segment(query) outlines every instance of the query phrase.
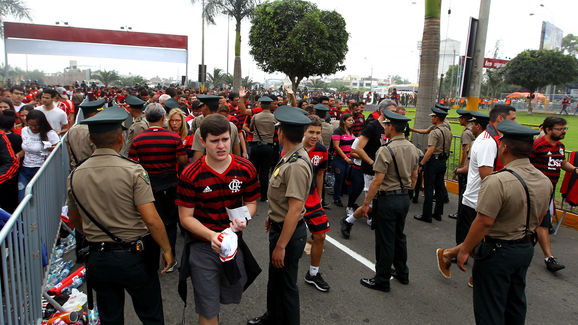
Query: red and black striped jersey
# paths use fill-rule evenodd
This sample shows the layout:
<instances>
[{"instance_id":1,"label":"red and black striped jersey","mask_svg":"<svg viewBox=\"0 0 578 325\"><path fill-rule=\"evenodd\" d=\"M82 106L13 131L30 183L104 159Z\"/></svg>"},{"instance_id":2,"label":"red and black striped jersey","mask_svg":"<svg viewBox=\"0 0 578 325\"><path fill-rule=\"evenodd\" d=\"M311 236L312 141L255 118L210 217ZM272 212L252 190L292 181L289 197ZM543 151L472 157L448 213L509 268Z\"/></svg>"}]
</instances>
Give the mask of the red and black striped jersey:
<instances>
[{"instance_id":1,"label":"red and black striped jersey","mask_svg":"<svg viewBox=\"0 0 578 325\"><path fill-rule=\"evenodd\" d=\"M539 170L550 179L554 186L555 186L560 176L560 170L565 157L565 145L559 141L554 145L548 142L544 136L534 139L533 149L530 158L531 163Z\"/></svg>"},{"instance_id":2,"label":"red and black striped jersey","mask_svg":"<svg viewBox=\"0 0 578 325\"><path fill-rule=\"evenodd\" d=\"M323 171L327 170L328 164L328 153L326 148L321 142L317 142L314 147L311 148L308 152L311 163L313 167L313 171L312 184L310 190L310 195L313 195L316 188L316 176L319 171Z\"/></svg>"},{"instance_id":3,"label":"red and black striped jersey","mask_svg":"<svg viewBox=\"0 0 578 325\"><path fill-rule=\"evenodd\" d=\"M256 170L249 160L231 154L232 161L227 170L220 174L208 166L205 160L206 155L184 168L179 178L177 187L176 204L189 208L194 208L194 217L209 229L220 232L229 226L229 220L226 210L240 207L246 202L256 201L260 196Z\"/></svg>"},{"instance_id":4,"label":"red and black striped jersey","mask_svg":"<svg viewBox=\"0 0 578 325\"><path fill-rule=\"evenodd\" d=\"M129 151L129 158L139 162L148 173L150 177L153 190L157 190L170 185L174 186L177 180L177 156L187 155L180 136L173 132L160 127L152 127L135 136Z\"/></svg>"},{"instance_id":5,"label":"red and black striped jersey","mask_svg":"<svg viewBox=\"0 0 578 325\"><path fill-rule=\"evenodd\" d=\"M354 122L351 128L351 131L354 136L357 137L361 134L361 132L365 126L365 116L361 113L353 116Z\"/></svg>"}]
</instances>

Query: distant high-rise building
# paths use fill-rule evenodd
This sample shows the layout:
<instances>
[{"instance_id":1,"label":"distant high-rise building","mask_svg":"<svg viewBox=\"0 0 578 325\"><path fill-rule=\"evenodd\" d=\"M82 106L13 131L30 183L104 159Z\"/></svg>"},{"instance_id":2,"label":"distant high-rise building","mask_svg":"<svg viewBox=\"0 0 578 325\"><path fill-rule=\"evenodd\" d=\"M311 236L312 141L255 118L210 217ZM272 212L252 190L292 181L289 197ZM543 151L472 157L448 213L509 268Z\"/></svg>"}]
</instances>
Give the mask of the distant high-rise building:
<instances>
[{"instance_id":1,"label":"distant high-rise building","mask_svg":"<svg viewBox=\"0 0 578 325\"><path fill-rule=\"evenodd\" d=\"M461 54L460 49L461 44L459 41L451 39L445 39L440 42L439 67L438 65L438 77L443 73L445 74L451 65L458 64L458 59Z\"/></svg>"}]
</instances>

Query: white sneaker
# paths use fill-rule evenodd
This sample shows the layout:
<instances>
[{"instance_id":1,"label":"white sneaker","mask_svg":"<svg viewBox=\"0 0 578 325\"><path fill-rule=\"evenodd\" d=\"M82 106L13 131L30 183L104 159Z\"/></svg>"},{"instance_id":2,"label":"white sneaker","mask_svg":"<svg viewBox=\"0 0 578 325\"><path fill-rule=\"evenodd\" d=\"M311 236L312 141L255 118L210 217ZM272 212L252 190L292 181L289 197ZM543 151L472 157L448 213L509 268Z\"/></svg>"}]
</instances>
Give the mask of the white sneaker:
<instances>
[{"instance_id":1,"label":"white sneaker","mask_svg":"<svg viewBox=\"0 0 578 325\"><path fill-rule=\"evenodd\" d=\"M372 219L368 218L367 221L367 225L370 226L372 225Z\"/></svg>"},{"instance_id":2,"label":"white sneaker","mask_svg":"<svg viewBox=\"0 0 578 325\"><path fill-rule=\"evenodd\" d=\"M352 207L346 207L346 213L347 217L349 217L353 216L354 210Z\"/></svg>"}]
</instances>

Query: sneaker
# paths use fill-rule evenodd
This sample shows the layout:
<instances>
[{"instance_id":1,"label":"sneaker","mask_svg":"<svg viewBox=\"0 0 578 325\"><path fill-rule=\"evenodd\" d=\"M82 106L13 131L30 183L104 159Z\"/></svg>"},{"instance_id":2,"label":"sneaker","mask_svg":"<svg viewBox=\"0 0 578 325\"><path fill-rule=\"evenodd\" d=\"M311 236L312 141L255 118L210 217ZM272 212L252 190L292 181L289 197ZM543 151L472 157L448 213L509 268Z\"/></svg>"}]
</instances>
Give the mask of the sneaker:
<instances>
[{"instance_id":1,"label":"sneaker","mask_svg":"<svg viewBox=\"0 0 578 325\"><path fill-rule=\"evenodd\" d=\"M453 213L455 214L448 214L448 218L453 219L457 219L458 217L458 213Z\"/></svg>"},{"instance_id":2,"label":"sneaker","mask_svg":"<svg viewBox=\"0 0 578 325\"><path fill-rule=\"evenodd\" d=\"M473 278L474 277L470 277L467 284L470 288L473 288L474 287Z\"/></svg>"},{"instance_id":3,"label":"sneaker","mask_svg":"<svg viewBox=\"0 0 578 325\"><path fill-rule=\"evenodd\" d=\"M372 225L372 218L367 218L367 225L371 227Z\"/></svg>"},{"instance_id":4,"label":"sneaker","mask_svg":"<svg viewBox=\"0 0 578 325\"><path fill-rule=\"evenodd\" d=\"M320 291L325 292L329 291L330 287L322 277L320 272L318 272L315 276L311 276L308 270L305 276L305 282L313 286L315 286L316 289Z\"/></svg>"},{"instance_id":5,"label":"sneaker","mask_svg":"<svg viewBox=\"0 0 578 325\"><path fill-rule=\"evenodd\" d=\"M546 268L547 266L548 271L552 272L556 272L565 268L565 266L563 265L558 263L556 259L552 256L545 260Z\"/></svg>"},{"instance_id":6,"label":"sneaker","mask_svg":"<svg viewBox=\"0 0 578 325\"><path fill-rule=\"evenodd\" d=\"M451 269L450 271L451 262L445 262L444 258L443 257L443 252L446 250L442 248L438 248L436 251L437 263L438 269L442 276L447 279L451 278Z\"/></svg>"},{"instance_id":7,"label":"sneaker","mask_svg":"<svg viewBox=\"0 0 578 325\"><path fill-rule=\"evenodd\" d=\"M354 211L355 211L353 207L346 207L346 213L347 217L349 217L353 215Z\"/></svg>"},{"instance_id":8,"label":"sneaker","mask_svg":"<svg viewBox=\"0 0 578 325\"><path fill-rule=\"evenodd\" d=\"M341 221L341 232L342 236L346 239L349 239L350 237L350 232L353 225L353 224L346 221L346 218L342 218Z\"/></svg>"}]
</instances>

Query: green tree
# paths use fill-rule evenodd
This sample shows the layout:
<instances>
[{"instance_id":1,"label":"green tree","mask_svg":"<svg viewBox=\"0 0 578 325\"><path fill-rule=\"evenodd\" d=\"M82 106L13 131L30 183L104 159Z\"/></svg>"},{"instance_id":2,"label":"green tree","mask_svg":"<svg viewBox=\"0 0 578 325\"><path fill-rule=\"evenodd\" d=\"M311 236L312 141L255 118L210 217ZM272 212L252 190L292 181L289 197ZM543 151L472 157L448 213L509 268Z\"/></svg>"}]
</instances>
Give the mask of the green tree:
<instances>
[{"instance_id":1,"label":"green tree","mask_svg":"<svg viewBox=\"0 0 578 325\"><path fill-rule=\"evenodd\" d=\"M562 46L561 51L562 49L563 53L575 56L578 56L578 36L576 36L572 34L568 34L562 38Z\"/></svg>"},{"instance_id":2,"label":"green tree","mask_svg":"<svg viewBox=\"0 0 578 325\"><path fill-rule=\"evenodd\" d=\"M258 4L258 0L204 0L204 16L207 22L214 24L215 23L214 18L216 14L224 14L235 19L235 54L233 80L233 87L234 91L238 91L241 84L241 61L240 57L241 39L241 23L244 18L252 18L255 6ZM193 3L198 0L192 0Z\"/></svg>"},{"instance_id":3,"label":"green tree","mask_svg":"<svg viewBox=\"0 0 578 325\"><path fill-rule=\"evenodd\" d=\"M442 92L443 96L450 97L454 97L455 95L456 86L458 75L459 69L458 65L452 65L448 67L448 69L444 74L444 78L443 80L441 94Z\"/></svg>"},{"instance_id":4,"label":"green tree","mask_svg":"<svg viewBox=\"0 0 578 325\"><path fill-rule=\"evenodd\" d=\"M91 74L91 78L99 81L107 87L117 81L121 79L121 78L116 71L112 70L113 71L108 71L104 70L102 71L99 70Z\"/></svg>"},{"instance_id":5,"label":"green tree","mask_svg":"<svg viewBox=\"0 0 578 325\"><path fill-rule=\"evenodd\" d=\"M229 84L227 82L228 80L227 75L223 70L218 68L214 68L213 73L207 73L207 82L212 85L212 88L220 88L225 87Z\"/></svg>"},{"instance_id":6,"label":"green tree","mask_svg":"<svg viewBox=\"0 0 578 325\"><path fill-rule=\"evenodd\" d=\"M253 89L257 84L258 86L258 82L253 81L248 75L241 80L241 84L244 88L249 89Z\"/></svg>"},{"instance_id":7,"label":"green tree","mask_svg":"<svg viewBox=\"0 0 578 325\"><path fill-rule=\"evenodd\" d=\"M131 87L137 84L142 85L148 81L139 75L135 76L131 76L123 77L121 76L116 82L117 85L122 86L126 86Z\"/></svg>"},{"instance_id":8,"label":"green tree","mask_svg":"<svg viewBox=\"0 0 578 325\"><path fill-rule=\"evenodd\" d=\"M402 77L398 75L395 75L391 77L391 80L393 84L409 84L410 82L409 80Z\"/></svg>"},{"instance_id":9,"label":"green tree","mask_svg":"<svg viewBox=\"0 0 578 325\"><path fill-rule=\"evenodd\" d=\"M503 69L487 69L485 75L485 81L487 84L487 88L486 97L497 98L499 91L503 86L505 82L505 77Z\"/></svg>"},{"instance_id":10,"label":"green tree","mask_svg":"<svg viewBox=\"0 0 578 325\"><path fill-rule=\"evenodd\" d=\"M561 85L576 80L578 73L578 60L575 56L569 55L564 55L562 52L554 50L525 50L509 61L504 69L506 82L513 84L519 85L529 91L531 96L540 88L549 85ZM530 100L528 106L528 113L533 112Z\"/></svg>"},{"instance_id":11,"label":"green tree","mask_svg":"<svg viewBox=\"0 0 578 325\"><path fill-rule=\"evenodd\" d=\"M318 78L319 79L312 79L307 82L307 86L314 89L319 90L323 89L327 87L327 84L322 80Z\"/></svg>"},{"instance_id":12,"label":"green tree","mask_svg":"<svg viewBox=\"0 0 578 325\"><path fill-rule=\"evenodd\" d=\"M334 11L327 11L319 10L315 4L300 0L279 0L271 2L264 3L256 7L249 36L250 52L260 68L267 72L284 72L292 82L293 89L297 89L302 80L311 76L329 75L344 69L345 54L348 50L347 43L349 36L345 27L345 21L341 15Z\"/></svg>"},{"instance_id":13,"label":"green tree","mask_svg":"<svg viewBox=\"0 0 578 325\"><path fill-rule=\"evenodd\" d=\"M436 96L437 74L439 61L440 29L441 0L425 0L425 14L424 29L422 38L421 49L419 87L414 128L427 128L430 124L430 108L436 103ZM414 139L418 142L418 137Z\"/></svg>"}]
</instances>

